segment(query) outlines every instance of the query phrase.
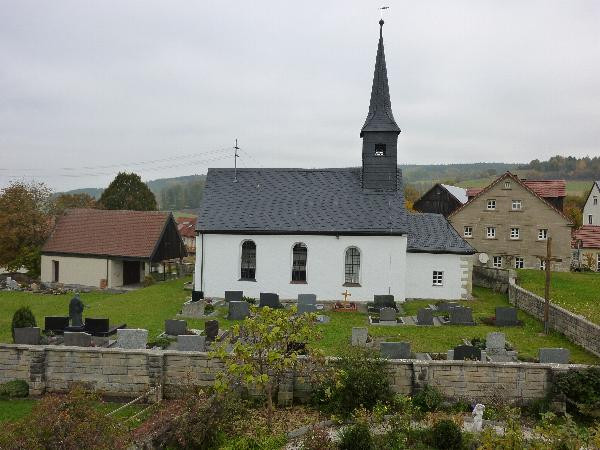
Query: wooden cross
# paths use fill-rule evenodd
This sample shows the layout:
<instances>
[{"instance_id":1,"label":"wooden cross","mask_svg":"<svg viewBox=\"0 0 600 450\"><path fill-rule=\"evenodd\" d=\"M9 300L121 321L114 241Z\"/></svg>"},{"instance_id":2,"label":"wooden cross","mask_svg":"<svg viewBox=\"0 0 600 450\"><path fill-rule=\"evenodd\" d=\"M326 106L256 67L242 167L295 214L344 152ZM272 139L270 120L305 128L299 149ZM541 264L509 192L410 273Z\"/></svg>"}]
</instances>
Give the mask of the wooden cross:
<instances>
[{"instance_id":1,"label":"wooden cross","mask_svg":"<svg viewBox=\"0 0 600 450\"><path fill-rule=\"evenodd\" d=\"M347 297L351 296L351 292L350 294L347 289L342 294L344 298L344 302L346 303L348 302Z\"/></svg>"},{"instance_id":2,"label":"wooden cross","mask_svg":"<svg viewBox=\"0 0 600 450\"><path fill-rule=\"evenodd\" d=\"M551 271L551 262L560 262L563 260L560 258L552 257L552 238L548 236L547 241L547 251L545 256L536 255L545 265L545 292L544 299L545 297L544 314L544 331L547 335L549 331L549 309L550 293Z\"/></svg>"}]
</instances>

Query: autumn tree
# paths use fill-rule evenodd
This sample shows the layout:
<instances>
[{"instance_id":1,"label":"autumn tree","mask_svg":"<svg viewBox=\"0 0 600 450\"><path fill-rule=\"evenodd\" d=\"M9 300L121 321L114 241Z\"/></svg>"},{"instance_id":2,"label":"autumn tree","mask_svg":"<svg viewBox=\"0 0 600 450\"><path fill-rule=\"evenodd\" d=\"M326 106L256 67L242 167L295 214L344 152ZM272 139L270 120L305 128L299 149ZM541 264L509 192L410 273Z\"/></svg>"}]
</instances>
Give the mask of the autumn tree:
<instances>
[{"instance_id":1,"label":"autumn tree","mask_svg":"<svg viewBox=\"0 0 600 450\"><path fill-rule=\"evenodd\" d=\"M64 210L72 208L95 208L97 204L96 200L90 195L86 193L78 193L72 194L66 193L62 193L57 196L54 201L54 208L56 213L59 214L63 212Z\"/></svg>"},{"instance_id":2,"label":"autumn tree","mask_svg":"<svg viewBox=\"0 0 600 450\"><path fill-rule=\"evenodd\" d=\"M405 204L407 209L412 211L414 203L420 198L420 194L418 190L413 186L409 184L406 184L404 188Z\"/></svg>"},{"instance_id":3,"label":"autumn tree","mask_svg":"<svg viewBox=\"0 0 600 450\"><path fill-rule=\"evenodd\" d=\"M103 193L99 201L100 206L105 209L115 210L120 209L127 210L150 211L157 209L157 203L154 195L145 183L141 180L140 176L134 173L125 173L123 172L118 174Z\"/></svg>"},{"instance_id":4,"label":"autumn tree","mask_svg":"<svg viewBox=\"0 0 600 450\"><path fill-rule=\"evenodd\" d=\"M41 248L50 233L52 224L52 212L53 204L50 190L42 183L34 183L28 184L17 180L0 191L0 266L4 266L10 271L16 271L22 267L26 268L31 275L38 276L40 272L40 256Z\"/></svg>"}]
</instances>

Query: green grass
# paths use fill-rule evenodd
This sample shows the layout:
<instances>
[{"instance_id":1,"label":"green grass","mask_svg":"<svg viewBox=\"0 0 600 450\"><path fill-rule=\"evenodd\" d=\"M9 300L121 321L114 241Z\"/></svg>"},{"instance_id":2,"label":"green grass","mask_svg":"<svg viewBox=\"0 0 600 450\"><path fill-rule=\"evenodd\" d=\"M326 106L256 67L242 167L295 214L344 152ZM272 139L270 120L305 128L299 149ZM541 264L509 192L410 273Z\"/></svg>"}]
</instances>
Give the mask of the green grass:
<instances>
[{"instance_id":1,"label":"green grass","mask_svg":"<svg viewBox=\"0 0 600 450\"><path fill-rule=\"evenodd\" d=\"M28 415L34 407L36 400L32 399L15 399L13 400L0 400L0 424L10 422L16 421Z\"/></svg>"},{"instance_id":2,"label":"green grass","mask_svg":"<svg viewBox=\"0 0 600 450\"><path fill-rule=\"evenodd\" d=\"M600 298L600 273L592 272L584 272L580 273L570 272L552 272L551 281L550 297L552 302L568 310L581 315L587 318L594 323L600 324L600 310L599 306ZM542 296L544 295L545 277L545 272L537 270L518 270L518 284L524 288Z\"/></svg>"}]
</instances>

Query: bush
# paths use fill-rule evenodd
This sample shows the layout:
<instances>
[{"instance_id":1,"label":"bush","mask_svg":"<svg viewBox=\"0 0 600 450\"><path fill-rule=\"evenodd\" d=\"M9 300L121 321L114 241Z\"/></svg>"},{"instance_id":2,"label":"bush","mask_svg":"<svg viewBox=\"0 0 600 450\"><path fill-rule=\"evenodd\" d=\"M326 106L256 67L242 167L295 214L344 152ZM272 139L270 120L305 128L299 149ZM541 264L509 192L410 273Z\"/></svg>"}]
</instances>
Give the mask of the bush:
<instances>
[{"instance_id":1,"label":"bush","mask_svg":"<svg viewBox=\"0 0 600 450\"><path fill-rule=\"evenodd\" d=\"M24 398L29 395L29 388L28 383L22 380L15 380L0 384L0 399Z\"/></svg>"},{"instance_id":2,"label":"bush","mask_svg":"<svg viewBox=\"0 0 600 450\"><path fill-rule=\"evenodd\" d=\"M11 325L13 341L14 341L14 328L32 327L36 327L37 326L35 317L32 311L27 305L18 309L14 314L12 320L12 325Z\"/></svg>"},{"instance_id":3,"label":"bush","mask_svg":"<svg viewBox=\"0 0 600 450\"><path fill-rule=\"evenodd\" d=\"M335 444L332 441L330 437L327 429L320 427L315 426L305 434L300 446L300 450L333 450L337 448Z\"/></svg>"},{"instance_id":4,"label":"bush","mask_svg":"<svg viewBox=\"0 0 600 450\"><path fill-rule=\"evenodd\" d=\"M583 370L570 370L566 372L557 374L554 383L555 393L560 394L561 393L571 400L575 402L580 413L586 415L595 415L600 409L600 368L595 367L591 367Z\"/></svg>"},{"instance_id":5,"label":"bush","mask_svg":"<svg viewBox=\"0 0 600 450\"><path fill-rule=\"evenodd\" d=\"M368 425L361 422L343 429L340 434L339 450L368 450L375 449L373 438Z\"/></svg>"},{"instance_id":6,"label":"bush","mask_svg":"<svg viewBox=\"0 0 600 450\"><path fill-rule=\"evenodd\" d=\"M256 299L252 297L244 296L241 298L248 303L252 305L255 305L256 303Z\"/></svg>"},{"instance_id":7,"label":"bush","mask_svg":"<svg viewBox=\"0 0 600 450\"><path fill-rule=\"evenodd\" d=\"M155 340L148 342L147 346L148 348L159 347L162 349L167 349L174 341L175 340L165 337L157 337Z\"/></svg>"},{"instance_id":8,"label":"bush","mask_svg":"<svg viewBox=\"0 0 600 450\"><path fill-rule=\"evenodd\" d=\"M315 392L313 399L319 407L328 412L338 414L343 417L348 417L358 408L365 408L370 411L378 402L385 404L393 397L389 383L387 363L385 360L370 356L366 352L358 350L340 358L337 364L337 375L326 380Z\"/></svg>"},{"instance_id":9,"label":"bush","mask_svg":"<svg viewBox=\"0 0 600 450\"><path fill-rule=\"evenodd\" d=\"M462 434L460 428L452 421L447 419L439 422L432 427L432 443L435 448L440 449L460 449L462 446Z\"/></svg>"},{"instance_id":10,"label":"bush","mask_svg":"<svg viewBox=\"0 0 600 450\"><path fill-rule=\"evenodd\" d=\"M416 393L412 398L413 403L420 411L425 412L429 412L438 410L443 402L443 398L440 392L434 388L429 386L425 386L422 390Z\"/></svg>"},{"instance_id":11,"label":"bush","mask_svg":"<svg viewBox=\"0 0 600 450\"><path fill-rule=\"evenodd\" d=\"M156 281L154 277L150 275L146 275L144 278L143 282L143 286L146 287L153 285L155 282Z\"/></svg>"},{"instance_id":12,"label":"bush","mask_svg":"<svg viewBox=\"0 0 600 450\"><path fill-rule=\"evenodd\" d=\"M244 436L236 438L228 444L218 448L221 450L279 450L284 447L287 441L286 437L282 435L283 436ZM204 449L208 447L200 447Z\"/></svg>"},{"instance_id":13,"label":"bush","mask_svg":"<svg viewBox=\"0 0 600 450\"><path fill-rule=\"evenodd\" d=\"M215 309L214 305L210 304L206 304L204 310L204 314L206 315L211 314L213 313Z\"/></svg>"}]
</instances>

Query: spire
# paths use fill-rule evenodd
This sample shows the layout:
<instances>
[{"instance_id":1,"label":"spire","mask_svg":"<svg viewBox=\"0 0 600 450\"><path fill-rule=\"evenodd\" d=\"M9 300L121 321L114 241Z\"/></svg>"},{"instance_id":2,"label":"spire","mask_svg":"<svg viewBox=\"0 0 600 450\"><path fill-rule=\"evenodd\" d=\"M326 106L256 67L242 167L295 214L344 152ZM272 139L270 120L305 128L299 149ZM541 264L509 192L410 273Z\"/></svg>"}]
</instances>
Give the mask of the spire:
<instances>
[{"instance_id":1,"label":"spire","mask_svg":"<svg viewBox=\"0 0 600 450\"><path fill-rule=\"evenodd\" d=\"M400 133L400 129L396 123L392 112L385 59L382 31L384 22L383 19L379 21L380 27L380 34L371 95L368 115L361 130L360 136L363 137L364 131L390 131Z\"/></svg>"}]
</instances>

